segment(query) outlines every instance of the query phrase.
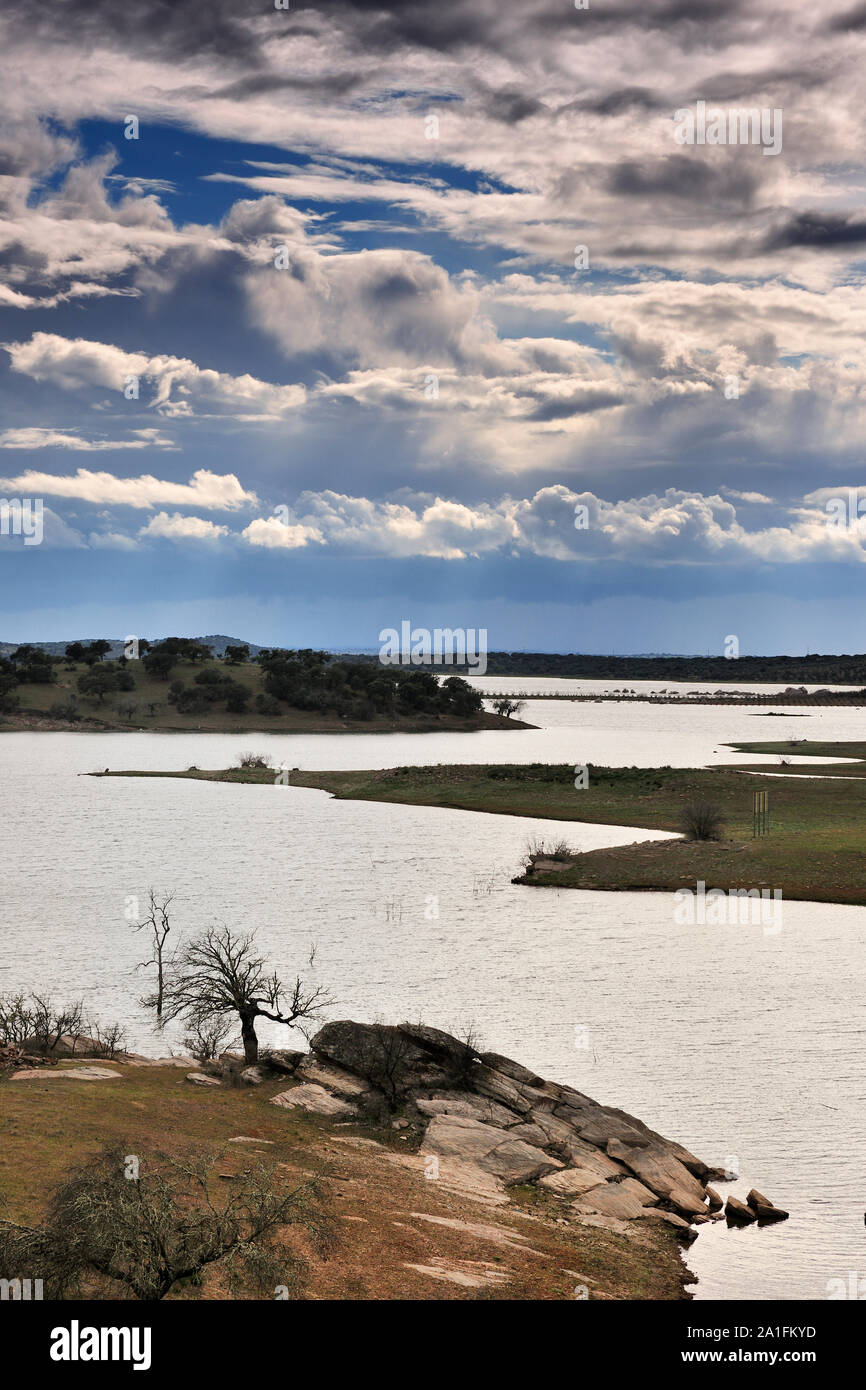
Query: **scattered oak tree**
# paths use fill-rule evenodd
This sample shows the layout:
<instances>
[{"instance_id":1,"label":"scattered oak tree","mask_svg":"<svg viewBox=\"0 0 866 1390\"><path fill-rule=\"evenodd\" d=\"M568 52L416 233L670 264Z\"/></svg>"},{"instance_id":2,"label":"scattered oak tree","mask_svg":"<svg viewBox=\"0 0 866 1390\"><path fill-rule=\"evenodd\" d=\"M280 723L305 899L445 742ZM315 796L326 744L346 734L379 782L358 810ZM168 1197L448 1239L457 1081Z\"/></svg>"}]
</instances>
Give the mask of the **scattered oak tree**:
<instances>
[{"instance_id":1,"label":"scattered oak tree","mask_svg":"<svg viewBox=\"0 0 866 1390\"><path fill-rule=\"evenodd\" d=\"M509 718L522 712L525 706L523 701L518 700L514 700L507 696L503 696L493 701L493 707L494 711L504 717Z\"/></svg>"},{"instance_id":2,"label":"scattered oak tree","mask_svg":"<svg viewBox=\"0 0 866 1390\"><path fill-rule=\"evenodd\" d=\"M163 1021L182 1019L193 1033L221 1020L239 1018L246 1064L254 1064L258 1059L257 1018L264 1018L289 1027L317 1018L330 1001L322 986L307 988L298 976L292 986L285 987L276 972L270 973L265 958L257 953L254 934L239 934L224 926L206 930L191 940L173 957L168 970L161 1001ZM144 1000L147 1006L157 1008L158 993Z\"/></svg>"},{"instance_id":3,"label":"scattered oak tree","mask_svg":"<svg viewBox=\"0 0 866 1390\"><path fill-rule=\"evenodd\" d=\"M296 1226L315 1248L326 1251L333 1236L333 1223L315 1178L288 1187L273 1167L261 1165L236 1176L228 1189L212 1195L217 1154L186 1160L157 1153L150 1162L111 1147L75 1170L53 1194L41 1224L30 1227L0 1218L0 1278L16 1278L22 1269L40 1270L47 1298L60 1299L85 1294L97 1298L128 1297L155 1302L186 1284L200 1284L208 1267L219 1266L233 1295L254 1291L262 1295L298 1295L306 1268L303 1256L286 1244L285 1229Z\"/></svg>"}]
</instances>

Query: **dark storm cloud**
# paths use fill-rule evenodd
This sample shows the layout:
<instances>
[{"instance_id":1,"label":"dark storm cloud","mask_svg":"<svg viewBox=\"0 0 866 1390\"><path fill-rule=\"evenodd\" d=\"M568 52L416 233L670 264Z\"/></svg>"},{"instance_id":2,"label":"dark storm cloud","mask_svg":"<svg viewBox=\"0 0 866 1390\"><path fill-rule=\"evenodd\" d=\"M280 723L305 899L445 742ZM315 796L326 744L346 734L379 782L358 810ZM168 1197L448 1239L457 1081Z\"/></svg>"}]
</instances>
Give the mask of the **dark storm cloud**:
<instances>
[{"instance_id":1,"label":"dark storm cloud","mask_svg":"<svg viewBox=\"0 0 866 1390\"><path fill-rule=\"evenodd\" d=\"M506 124L517 124L522 120L545 109L544 104L535 97L515 89L497 89L484 88L483 98L487 114Z\"/></svg>"},{"instance_id":2,"label":"dark storm cloud","mask_svg":"<svg viewBox=\"0 0 866 1390\"><path fill-rule=\"evenodd\" d=\"M568 397L555 398L544 401L531 411L527 418L533 421L548 422L591 413L624 404L625 398L622 394L603 390L578 392Z\"/></svg>"},{"instance_id":3,"label":"dark storm cloud","mask_svg":"<svg viewBox=\"0 0 866 1390\"><path fill-rule=\"evenodd\" d=\"M492 45L495 41L499 11L486 0L476 0L472 5L463 0L418 0L414 3L388 6L387 0L350 0L332 7L341 17L357 19L366 44L373 44L378 52L389 53L406 46L415 46L441 52L455 51L468 45Z\"/></svg>"},{"instance_id":4,"label":"dark storm cloud","mask_svg":"<svg viewBox=\"0 0 866 1390\"><path fill-rule=\"evenodd\" d=\"M260 58L260 41L250 22L269 12L260 0L159 0L131 3L115 0L56 0L48 7L36 6L26 0L7 0L3 7L5 20L13 26L16 40L39 39L85 49L97 42L138 54L155 54L181 61L195 56L214 57L228 64L252 64Z\"/></svg>"},{"instance_id":5,"label":"dark storm cloud","mask_svg":"<svg viewBox=\"0 0 866 1390\"><path fill-rule=\"evenodd\" d=\"M798 247L806 247L819 250L866 244L866 219L825 213L803 212L769 234L764 243L764 250L773 251Z\"/></svg>"},{"instance_id":6,"label":"dark storm cloud","mask_svg":"<svg viewBox=\"0 0 866 1390\"><path fill-rule=\"evenodd\" d=\"M243 100L250 97L281 91L312 92L321 96L344 97L361 84L360 75L344 72L325 76L309 77L271 73L255 73L246 75L231 83L207 93L208 98L234 100Z\"/></svg>"},{"instance_id":7,"label":"dark storm cloud","mask_svg":"<svg viewBox=\"0 0 866 1390\"><path fill-rule=\"evenodd\" d=\"M482 48L519 57L523 43L550 43L551 62L556 60L556 37L572 36L578 26L594 37L607 32L614 34L628 28L671 33L684 48L728 46L731 41L731 27L738 18L748 19L748 8L739 0L636 0L632 3L610 4L593 3L578 12L567 0L544 0L529 6L500 5L499 0L420 0L403 4L379 0L346 0L328 8L346 29L353 29L359 45L388 55L407 47L454 55L467 48ZM318 6L299 7L296 13L324 13Z\"/></svg>"},{"instance_id":8,"label":"dark storm cloud","mask_svg":"<svg viewBox=\"0 0 866 1390\"><path fill-rule=\"evenodd\" d=\"M684 49L726 47L731 43L732 29L738 20L748 21L749 7L740 0L727 0L726 4L713 0L641 0L631 3L598 5L590 3L588 8L575 13L574 23L582 25L594 36L603 31L614 33L627 27L668 34ZM552 35L563 29L563 6L555 3L533 19L533 26Z\"/></svg>"},{"instance_id":9,"label":"dark storm cloud","mask_svg":"<svg viewBox=\"0 0 866 1390\"><path fill-rule=\"evenodd\" d=\"M14 271L20 274L26 271L31 272L37 275L47 267L47 257L40 250L26 246L22 241L13 241L0 249L0 271ZM19 283L17 288L26 288Z\"/></svg>"},{"instance_id":10,"label":"dark storm cloud","mask_svg":"<svg viewBox=\"0 0 866 1390\"><path fill-rule=\"evenodd\" d=\"M607 93L590 97L582 97L558 109L557 114L577 110L600 116L618 115L630 109L649 110L669 109L671 103L667 95L662 96L648 88L640 86L633 86L625 88L616 88Z\"/></svg>"},{"instance_id":11,"label":"dark storm cloud","mask_svg":"<svg viewBox=\"0 0 866 1390\"><path fill-rule=\"evenodd\" d=\"M723 165L712 164L705 160L678 155L671 155L647 165L634 160L623 161L610 172L608 185L611 192L617 195L632 197L665 197L690 200L714 199L724 203L748 204L761 182L759 175L740 161L727 160Z\"/></svg>"},{"instance_id":12,"label":"dark storm cloud","mask_svg":"<svg viewBox=\"0 0 866 1390\"><path fill-rule=\"evenodd\" d=\"M817 66L809 69L789 67L774 67L748 72L727 71L717 74L700 84L700 90L689 90L685 98L685 105L699 99L727 106L750 106L755 104L756 94L772 93L780 91L787 93L814 90L831 83L833 79L832 71ZM678 100L677 105L684 104Z\"/></svg>"},{"instance_id":13,"label":"dark storm cloud","mask_svg":"<svg viewBox=\"0 0 866 1390\"><path fill-rule=\"evenodd\" d=\"M0 177L9 176L18 176L28 172L28 162L24 154L10 148L0 149Z\"/></svg>"},{"instance_id":14,"label":"dark storm cloud","mask_svg":"<svg viewBox=\"0 0 866 1390\"><path fill-rule=\"evenodd\" d=\"M834 16L827 20L825 27L827 32L841 32L858 31L866 28L866 4L861 4L842 14Z\"/></svg>"}]
</instances>

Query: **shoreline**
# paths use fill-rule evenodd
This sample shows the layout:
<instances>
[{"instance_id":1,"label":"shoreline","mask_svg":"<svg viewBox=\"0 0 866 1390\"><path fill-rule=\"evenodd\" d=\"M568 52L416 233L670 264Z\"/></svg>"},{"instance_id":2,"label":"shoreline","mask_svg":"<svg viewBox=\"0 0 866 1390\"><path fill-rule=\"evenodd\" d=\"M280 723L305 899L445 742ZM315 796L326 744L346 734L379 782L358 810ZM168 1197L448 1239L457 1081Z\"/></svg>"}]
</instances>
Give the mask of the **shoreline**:
<instances>
[{"instance_id":1,"label":"shoreline","mask_svg":"<svg viewBox=\"0 0 866 1390\"><path fill-rule=\"evenodd\" d=\"M588 785L578 791L573 768L566 765L446 765L335 772L241 768L175 771L117 770L81 775L164 777L271 786L281 776L284 785L324 790L336 798L427 806L564 822L562 827L584 823L665 832L677 838L641 841L582 852L567 845L529 847L522 870L511 881L525 886L617 891L692 891L699 882L726 892L776 891L793 900L866 906L866 764L840 761L826 774L798 775L796 769L761 764L687 769L587 768ZM718 838L699 840L684 837L680 820L686 807L697 802L717 806L724 820ZM769 834L753 837L754 774L781 773L772 779ZM797 755L848 755L866 748L858 744L797 745ZM764 751L776 745L739 745L741 751Z\"/></svg>"},{"instance_id":2,"label":"shoreline","mask_svg":"<svg viewBox=\"0 0 866 1390\"><path fill-rule=\"evenodd\" d=\"M363 722L315 720L293 723L286 719L229 725L145 725L113 723L92 718L83 718L73 721L55 718L37 711L26 710L0 717L0 734L46 732L157 734L284 735L473 733L489 731L530 730L539 727L520 720L487 712L477 720L464 720L447 716L438 720L422 719L404 722L371 720Z\"/></svg>"},{"instance_id":3,"label":"shoreline","mask_svg":"<svg viewBox=\"0 0 866 1390\"><path fill-rule=\"evenodd\" d=\"M741 707L772 705L823 707L861 707L866 705L866 690L852 692L815 692L811 694L789 693L785 691L766 693L733 691L729 693L696 692L692 694L667 695L650 692L620 695L604 693L515 692L511 698L523 701L543 700L580 703L646 703L657 705L691 706L696 705L717 705L737 708ZM482 699L499 698L495 693L481 691Z\"/></svg>"},{"instance_id":4,"label":"shoreline","mask_svg":"<svg viewBox=\"0 0 866 1390\"><path fill-rule=\"evenodd\" d=\"M4 1083L4 1106L16 1122L11 1131L12 1203L22 1217L42 1208L46 1189L94 1144L118 1139L142 1154L163 1134L224 1145L219 1176L229 1178L256 1153L287 1168L318 1171L342 1223L337 1253L312 1271L313 1297L344 1298L366 1261L370 1280L362 1297L394 1297L394 1283L412 1296L449 1298L690 1300L698 1280L683 1258L704 1223L726 1220L729 1226L783 1220L785 1213L723 1198L711 1184L732 1181L735 1175L713 1167L631 1115L546 1079L514 1060L474 1049L433 1027L339 1022L323 1025L306 1052L269 1052L249 1067L233 1053L200 1065L187 1058L147 1058L129 1053L87 1064L86 1050L51 1065L14 1071ZM375 1067L376 1046L392 1058L399 1042L402 1071L399 1098L384 1105ZM16 1164L16 1148L36 1149L37 1163ZM56 1127L75 1096L75 1124ZM395 1196L404 1215L393 1221Z\"/></svg>"}]
</instances>

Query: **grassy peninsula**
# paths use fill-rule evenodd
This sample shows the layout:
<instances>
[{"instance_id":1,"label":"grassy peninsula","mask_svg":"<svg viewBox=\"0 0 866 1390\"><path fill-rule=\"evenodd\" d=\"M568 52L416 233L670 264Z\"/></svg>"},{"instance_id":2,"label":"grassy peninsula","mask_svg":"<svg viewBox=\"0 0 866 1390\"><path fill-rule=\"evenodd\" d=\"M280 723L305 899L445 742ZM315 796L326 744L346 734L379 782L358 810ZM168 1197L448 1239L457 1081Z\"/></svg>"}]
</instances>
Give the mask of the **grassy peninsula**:
<instances>
[{"instance_id":1,"label":"grassy peninsula","mask_svg":"<svg viewBox=\"0 0 866 1390\"><path fill-rule=\"evenodd\" d=\"M294 771L288 774L290 785L324 789L336 797L444 807L576 823L598 823L679 832L684 808L702 802L718 807L725 820L721 839L708 841L676 840L637 843L579 853L580 833L562 834L574 851L542 866L525 880L533 885L615 890L666 890L693 887L698 879L721 889L779 888L787 898L866 905L866 764L857 762L799 767L775 763L695 769L588 768L588 786L578 787L571 765L457 765L340 772ZM764 744L737 744L740 751L854 758L866 755L866 744ZM274 769L268 767L157 773L125 772L102 775L178 776L199 780L273 784ZM752 837L754 792L760 788L770 791L770 834ZM759 778L761 772L781 775Z\"/></svg>"}]
</instances>

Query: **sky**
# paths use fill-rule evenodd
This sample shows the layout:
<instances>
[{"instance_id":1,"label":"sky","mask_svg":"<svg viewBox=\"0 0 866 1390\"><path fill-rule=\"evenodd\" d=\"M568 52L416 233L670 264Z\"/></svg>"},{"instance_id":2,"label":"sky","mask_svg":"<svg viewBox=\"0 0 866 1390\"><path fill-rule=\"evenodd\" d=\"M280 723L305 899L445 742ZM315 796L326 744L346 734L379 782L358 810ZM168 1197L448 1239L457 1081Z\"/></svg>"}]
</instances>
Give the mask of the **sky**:
<instances>
[{"instance_id":1,"label":"sky","mask_svg":"<svg viewBox=\"0 0 866 1390\"><path fill-rule=\"evenodd\" d=\"M732 634L742 653L866 651L864 421L866 410L866 145L862 97L866 4L698 0L524 0L413 0L413 4L186 0L54 0L50 7L5 0L0 15L0 500L41 509L40 542L16 532L12 511L0 516L0 641L224 633L264 644L372 649L389 626L486 628L489 649L723 654Z\"/></svg>"}]
</instances>

